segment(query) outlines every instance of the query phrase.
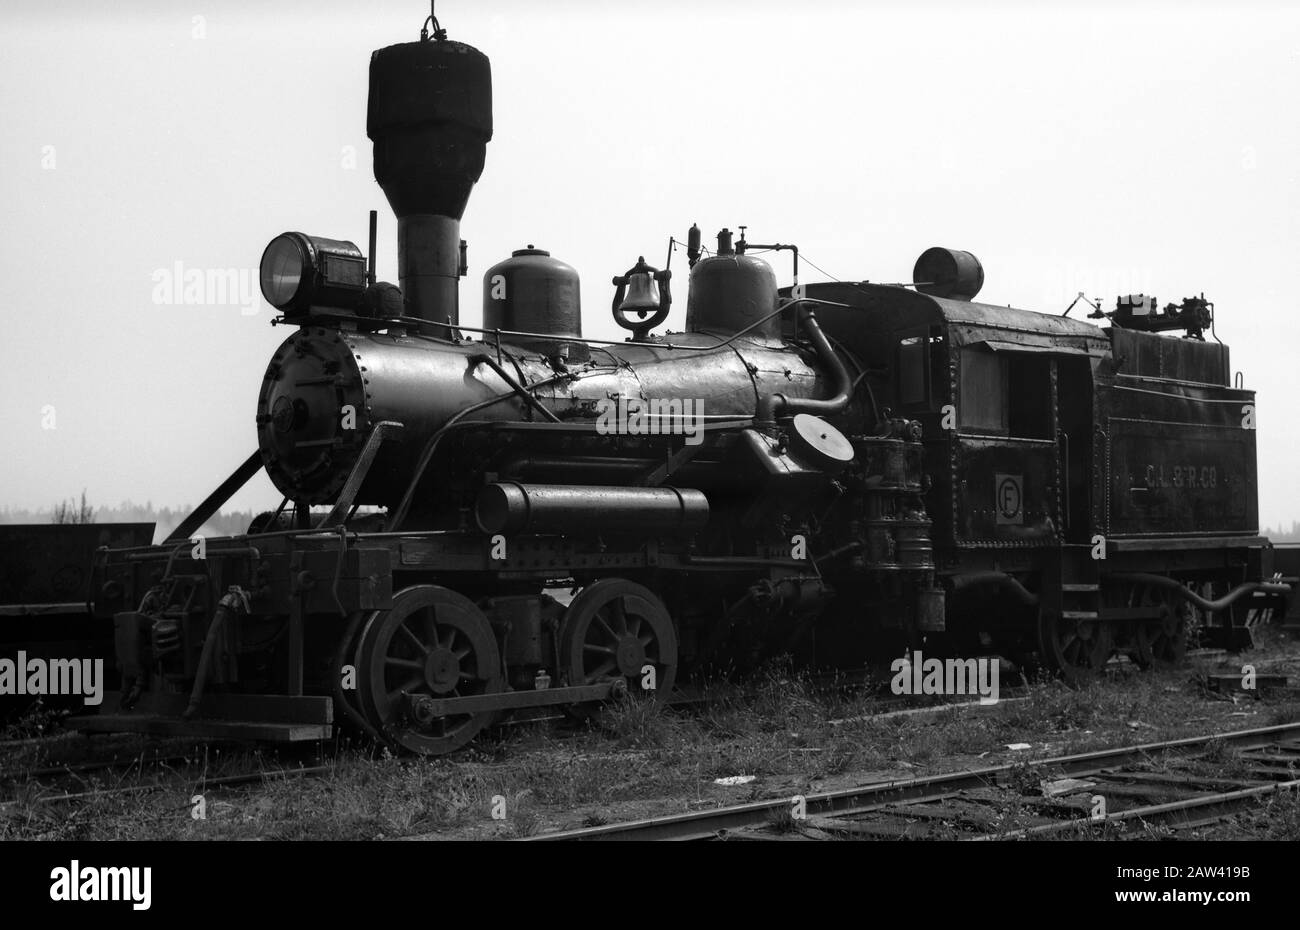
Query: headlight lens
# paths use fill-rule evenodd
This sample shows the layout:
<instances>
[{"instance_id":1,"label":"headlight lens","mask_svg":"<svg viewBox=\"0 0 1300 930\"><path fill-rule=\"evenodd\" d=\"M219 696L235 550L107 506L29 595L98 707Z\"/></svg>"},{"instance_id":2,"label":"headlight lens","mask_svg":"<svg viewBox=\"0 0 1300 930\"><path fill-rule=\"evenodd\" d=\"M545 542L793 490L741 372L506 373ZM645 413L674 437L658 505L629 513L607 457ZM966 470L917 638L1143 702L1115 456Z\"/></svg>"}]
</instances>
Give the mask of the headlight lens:
<instances>
[{"instance_id":1,"label":"headlight lens","mask_svg":"<svg viewBox=\"0 0 1300 930\"><path fill-rule=\"evenodd\" d=\"M261 290L268 303L280 310L288 307L301 286L308 260L301 247L291 234L286 233L278 236L270 242L263 254L260 267Z\"/></svg>"},{"instance_id":2,"label":"headlight lens","mask_svg":"<svg viewBox=\"0 0 1300 930\"><path fill-rule=\"evenodd\" d=\"M313 308L352 311L361 306L361 298L367 283L365 257L352 242L311 236L296 232L286 232L274 238L264 250L259 271L261 290L268 303L288 316L312 312Z\"/></svg>"}]
</instances>

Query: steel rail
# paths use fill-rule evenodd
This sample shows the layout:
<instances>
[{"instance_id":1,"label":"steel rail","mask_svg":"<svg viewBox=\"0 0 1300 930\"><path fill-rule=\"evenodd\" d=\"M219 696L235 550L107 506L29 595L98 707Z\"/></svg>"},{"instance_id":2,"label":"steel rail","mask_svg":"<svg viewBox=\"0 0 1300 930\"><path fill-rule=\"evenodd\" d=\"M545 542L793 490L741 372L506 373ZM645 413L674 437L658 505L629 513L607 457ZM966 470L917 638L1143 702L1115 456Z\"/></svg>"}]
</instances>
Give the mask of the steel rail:
<instances>
[{"instance_id":1,"label":"steel rail","mask_svg":"<svg viewBox=\"0 0 1300 930\"><path fill-rule=\"evenodd\" d=\"M714 809L525 837L525 841L574 840L695 840L715 838L727 831L763 826L789 813L792 799L788 797ZM803 796L807 815L864 813L905 800L938 799L965 790L998 784L998 777L1014 770L1018 763L918 778L868 784L852 788ZM1058 769L1069 775L1089 774L1147 759L1154 754L1204 747L1218 741L1241 748L1264 748L1282 739L1300 738L1300 722L1284 725L1199 736L1031 761L1037 767ZM1080 820L1066 821L1076 827Z\"/></svg>"},{"instance_id":2,"label":"steel rail","mask_svg":"<svg viewBox=\"0 0 1300 930\"><path fill-rule=\"evenodd\" d=\"M1145 823L1155 821L1183 821L1184 826L1214 821L1232 815L1257 804L1259 800L1273 794L1300 789L1300 779L1255 786L1117 811L1098 818L1073 818L1018 830L983 835L968 838L973 841L1031 838L1095 827L1110 823L1130 825L1135 821ZM1192 819L1191 814L1200 814L1200 818Z\"/></svg>"}]
</instances>

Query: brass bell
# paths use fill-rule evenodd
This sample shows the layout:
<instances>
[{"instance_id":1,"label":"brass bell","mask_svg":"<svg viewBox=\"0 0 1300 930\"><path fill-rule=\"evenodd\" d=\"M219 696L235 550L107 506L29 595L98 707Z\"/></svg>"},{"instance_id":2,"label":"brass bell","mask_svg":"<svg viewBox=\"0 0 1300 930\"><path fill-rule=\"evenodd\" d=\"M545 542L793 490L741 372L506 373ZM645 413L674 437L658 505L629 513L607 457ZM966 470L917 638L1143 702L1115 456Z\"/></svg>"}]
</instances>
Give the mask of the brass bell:
<instances>
[{"instance_id":1,"label":"brass bell","mask_svg":"<svg viewBox=\"0 0 1300 930\"><path fill-rule=\"evenodd\" d=\"M620 311L634 311L643 316L647 313L658 309L660 305L659 288L653 277L652 273L647 271L643 273L636 273L628 275L628 284L626 296L618 307Z\"/></svg>"}]
</instances>

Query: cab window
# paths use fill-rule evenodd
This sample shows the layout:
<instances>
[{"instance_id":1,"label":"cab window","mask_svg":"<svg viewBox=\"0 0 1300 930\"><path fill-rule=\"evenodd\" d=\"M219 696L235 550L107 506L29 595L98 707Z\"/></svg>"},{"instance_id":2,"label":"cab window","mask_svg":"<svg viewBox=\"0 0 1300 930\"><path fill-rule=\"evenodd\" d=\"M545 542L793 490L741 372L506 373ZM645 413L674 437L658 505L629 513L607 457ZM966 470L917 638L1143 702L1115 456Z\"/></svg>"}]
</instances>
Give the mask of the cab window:
<instances>
[{"instance_id":1,"label":"cab window","mask_svg":"<svg viewBox=\"0 0 1300 930\"><path fill-rule=\"evenodd\" d=\"M1008 432L1007 413L1007 383L1005 358L987 349L974 347L962 350L959 408L959 421L963 428L978 432L990 432L1005 436Z\"/></svg>"},{"instance_id":2,"label":"cab window","mask_svg":"<svg viewBox=\"0 0 1300 930\"><path fill-rule=\"evenodd\" d=\"M946 397L947 360L945 339L941 333L932 329L926 333L906 336L899 340L897 369L898 375L897 394L899 406L934 408L937 398Z\"/></svg>"},{"instance_id":3,"label":"cab window","mask_svg":"<svg viewBox=\"0 0 1300 930\"><path fill-rule=\"evenodd\" d=\"M962 430L1019 438L1052 439L1052 406L1051 361L1049 356L1031 352L993 351L986 346L975 345L963 349L961 356L959 420Z\"/></svg>"}]
</instances>

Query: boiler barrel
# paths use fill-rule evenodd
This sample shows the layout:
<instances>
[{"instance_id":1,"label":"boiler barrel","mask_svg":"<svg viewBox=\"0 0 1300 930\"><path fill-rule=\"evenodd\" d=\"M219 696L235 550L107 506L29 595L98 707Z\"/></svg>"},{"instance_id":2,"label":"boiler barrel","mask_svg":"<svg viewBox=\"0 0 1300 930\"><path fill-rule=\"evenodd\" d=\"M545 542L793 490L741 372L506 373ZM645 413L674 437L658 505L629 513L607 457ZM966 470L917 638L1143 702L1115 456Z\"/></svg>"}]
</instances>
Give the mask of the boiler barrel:
<instances>
[{"instance_id":1,"label":"boiler barrel","mask_svg":"<svg viewBox=\"0 0 1300 930\"><path fill-rule=\"evenodd\" d=\"M596 532L618 533L691 532L700 529L707 523L709 512L707 498L699 490L668 488L636 488L576 485L548 485L500 482L486 486L479 494L476 505L476 519L481 531L490 534Z\"/></svg>"}]
</instances>

